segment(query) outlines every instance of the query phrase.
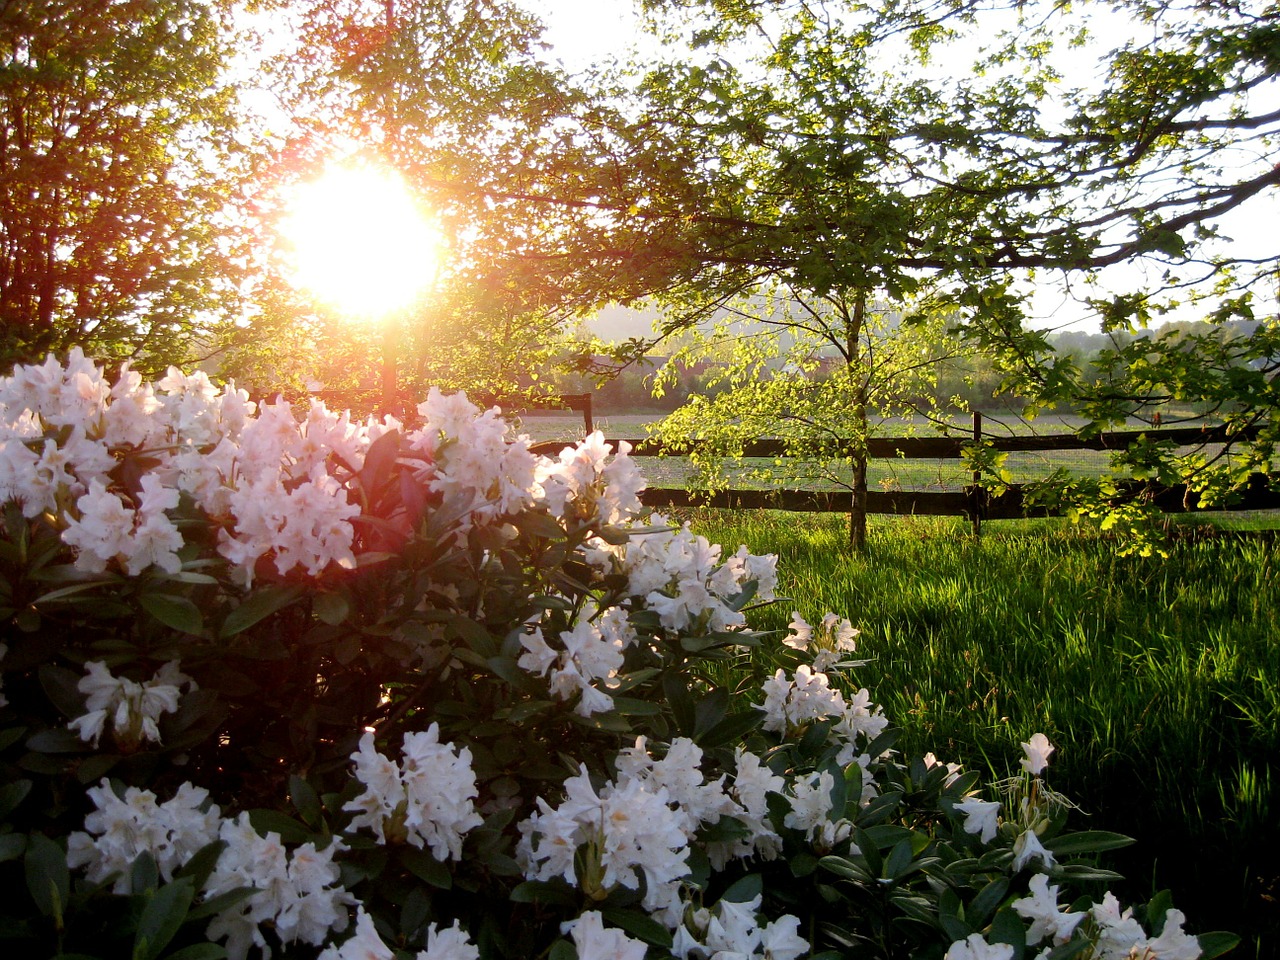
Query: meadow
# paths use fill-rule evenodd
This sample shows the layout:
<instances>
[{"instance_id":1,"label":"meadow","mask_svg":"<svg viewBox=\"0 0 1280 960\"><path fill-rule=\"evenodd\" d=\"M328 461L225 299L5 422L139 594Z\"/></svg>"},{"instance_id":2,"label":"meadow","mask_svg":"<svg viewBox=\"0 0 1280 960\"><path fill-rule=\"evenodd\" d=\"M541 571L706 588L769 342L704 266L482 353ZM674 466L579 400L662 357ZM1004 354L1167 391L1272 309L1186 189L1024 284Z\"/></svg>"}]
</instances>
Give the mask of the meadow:
<instances>
[{"instance_id":1,"label":"meadow","mask_svg":"<svg viewBox=\"0 0 1280 960\"><path fill-rule=\"evenodd\" d=\"M1272 956L1280 945L1280 792L1273 768L1280 751L1280 592L1271 538L1205 535L1203 527L1186 527L1167 559L1118 556L1113 543L1091 531L1055 521L990 523L976 541L959 519L875 518L866 555L848 554L844 516L703 510L681 516L712 542L779 554L780 596L804 598L794 606L786 601L756 611L757 626L785 633L793 608L812 622L829 610L848 617L862 630L857 657L869 661L848 677L853 687L866 686L904 736L901 747L908 756L931 753L1002 778L1016 768L1018 742L1041 730L1059 747L1051 766L1052 785L1078 805L1084 821L1132 835L1138 844L1108 856L1107 865L1122 872L1133 898L1167 887L1199 923L1245 936L1236 956ZM748 688L773 669L767 655L737 662L722 680Z\"/></svg>"}]
</instances>

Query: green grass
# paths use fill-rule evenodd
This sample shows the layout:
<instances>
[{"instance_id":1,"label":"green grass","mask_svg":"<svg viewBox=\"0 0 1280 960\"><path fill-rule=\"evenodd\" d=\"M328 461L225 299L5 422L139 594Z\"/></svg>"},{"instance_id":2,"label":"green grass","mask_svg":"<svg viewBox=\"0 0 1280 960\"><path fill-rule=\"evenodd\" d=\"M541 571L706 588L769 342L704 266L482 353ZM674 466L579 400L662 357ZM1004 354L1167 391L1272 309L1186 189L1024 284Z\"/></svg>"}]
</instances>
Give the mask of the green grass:
<instances>
[{"instance_id":1,"label":"green grass","mask_svg":"<svg viewBox=\"0 0 1280 960\"><path fill-rule=\"evenodd\" d=\"M961 520L876 519L865 556L850 556L844 516L702 511L690 515L695 529L730 549L744 542L755 552L779 554L780 594L792 599L758 612L758 627L785 630L793 608L811 620L830 610L849 617L862 631L859 655L871 661L850 679L867 688L905 734L903 749L1004 774L1021 755L1018 742L1041 730L1058 746L1051 769L1053 786L1080 804L1082 825L1127 832L1140 842L1112 863L1130 879L1119 891L1135 901L1168 886L1196 929L1227 928L1248 937L1238 955L1263 957L1280 945L1280 873L1280 779L1272 769L1280 752L1280 583L1270 539L1190 536L1175 539L1169 559L1118 556L1111 541L1061 522L990 524L976 541ZM760 676L774 668L767 654L747 669Z\"/></svg>"}]
</instances>

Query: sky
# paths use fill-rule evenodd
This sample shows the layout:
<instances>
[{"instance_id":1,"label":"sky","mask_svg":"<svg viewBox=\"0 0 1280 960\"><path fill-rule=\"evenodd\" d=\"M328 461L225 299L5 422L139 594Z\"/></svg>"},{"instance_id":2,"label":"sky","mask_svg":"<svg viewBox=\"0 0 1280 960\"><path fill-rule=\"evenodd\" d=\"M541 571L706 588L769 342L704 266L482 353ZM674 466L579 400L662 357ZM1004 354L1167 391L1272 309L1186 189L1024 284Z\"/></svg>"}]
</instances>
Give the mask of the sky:
<instances>
[{"instance_id":1,"label":"sky","mask_svg":"<svg viewBox=\"0 0 1280 960\"><path fill-rule=\"evenodd\" d=\"M537 15L547 26L546 40L554 47L553 58L561 60L571 70L580 69L609 56L622 54L640 32L634 0L517 0L521 5Z\"/></svg>"}]
</instances>

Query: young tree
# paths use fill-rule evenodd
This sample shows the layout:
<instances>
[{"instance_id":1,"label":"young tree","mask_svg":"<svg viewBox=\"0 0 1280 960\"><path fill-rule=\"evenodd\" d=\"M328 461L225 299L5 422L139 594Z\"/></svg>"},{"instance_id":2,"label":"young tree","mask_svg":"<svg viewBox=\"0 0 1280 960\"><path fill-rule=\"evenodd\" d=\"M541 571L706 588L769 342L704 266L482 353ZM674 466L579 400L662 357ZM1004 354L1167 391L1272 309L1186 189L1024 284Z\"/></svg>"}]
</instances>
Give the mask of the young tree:
<instances>
[{"instance_id":1,"label":"young tree","mask_svg":"<svg viewBox=\"0 0 1280 960\"><path fill-rule=\"evenodd\" d=\"M664 369L659 389L667 385L676 366L714 355L723 361L712 368L709 384L717 390L711 396L695 395L660 424L657 433L677 447L693 438L699 442L690 451L705 484L722 486L725 460L741 461L747 444L764 436L784 439L787 460L744 470L751 478L773 483L817 482L850 492L850 543L856 550L865 547L867 532L867 443L884 419L925 417L944 429L953 412L938 403L939 373L944 363L956 359L957 342L946 336L946 318L921 316L904 324L903 314L869 302L865 291L814 298L781 286L768 297L752 296L728 308L715 322L694 331Z\"/></svg>"}]
</instances>

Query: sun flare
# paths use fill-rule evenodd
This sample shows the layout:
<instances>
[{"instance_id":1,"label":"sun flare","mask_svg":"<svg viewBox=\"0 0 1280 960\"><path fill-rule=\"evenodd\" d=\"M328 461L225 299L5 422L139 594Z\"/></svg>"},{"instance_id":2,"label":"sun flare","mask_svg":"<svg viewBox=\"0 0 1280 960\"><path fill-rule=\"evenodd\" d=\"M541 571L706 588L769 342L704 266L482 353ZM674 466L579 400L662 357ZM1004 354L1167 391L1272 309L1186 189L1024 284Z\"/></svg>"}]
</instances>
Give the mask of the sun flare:
<instances>
[{"instance_id":1,"label":"sun flare","mask_svg":"<svg viewBox=\"0 0 1280 960\"><path fill-rule=\"evenodd\" d=\"M318 178L298 184L291 197L280 230L294 282L318 300L353 317L377 318L409 306L431 285L439 261L439 235L399 175L370 166L331 166Z\"/></svg>"}]
</instances>

